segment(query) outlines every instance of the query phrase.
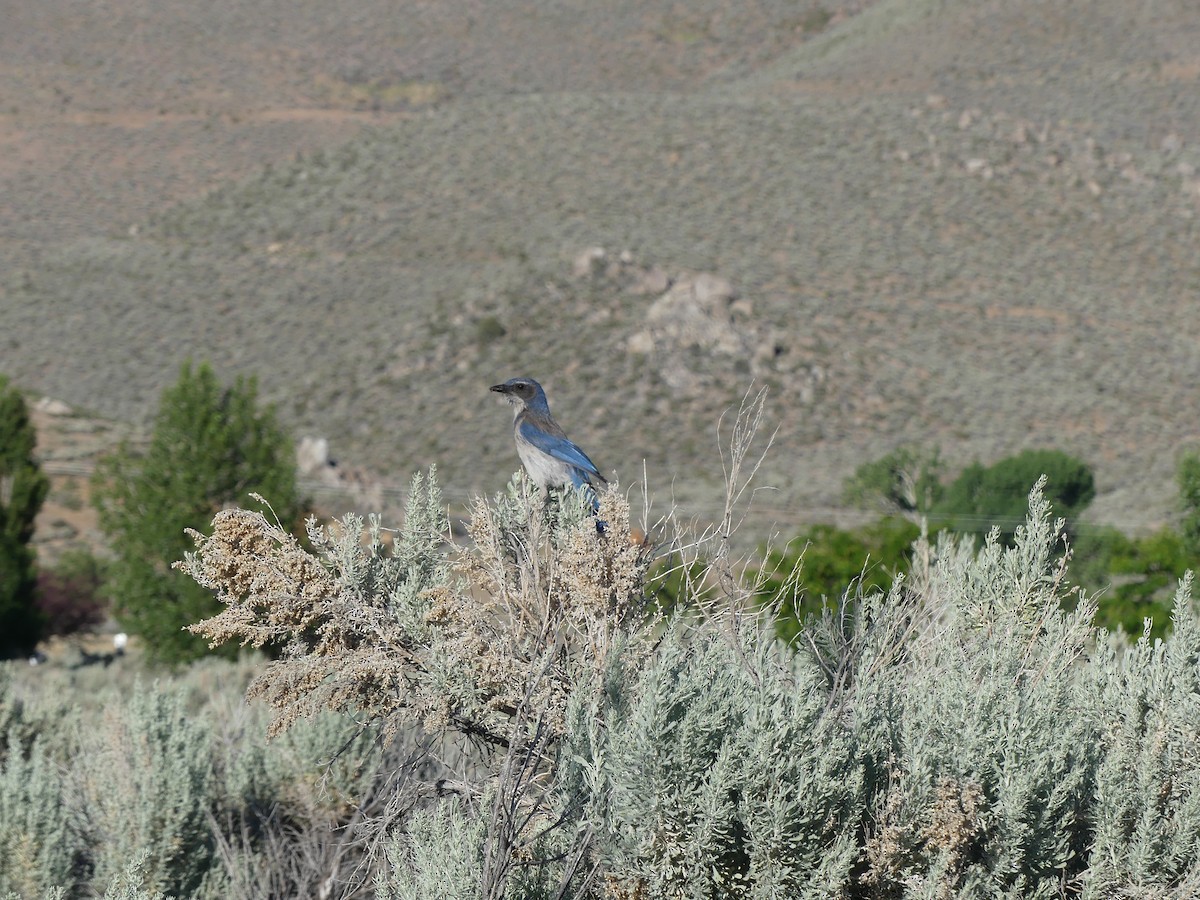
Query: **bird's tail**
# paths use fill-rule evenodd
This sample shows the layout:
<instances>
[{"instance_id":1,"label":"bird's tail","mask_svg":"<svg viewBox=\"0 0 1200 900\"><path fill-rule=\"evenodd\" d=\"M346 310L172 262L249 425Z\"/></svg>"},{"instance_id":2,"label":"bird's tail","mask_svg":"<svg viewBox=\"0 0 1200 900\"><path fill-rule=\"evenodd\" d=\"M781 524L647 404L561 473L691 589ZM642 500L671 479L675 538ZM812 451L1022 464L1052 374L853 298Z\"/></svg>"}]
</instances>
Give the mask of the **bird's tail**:
<instances>
[{"instance_id":1,"label":"bird's tail","mask_svg":"<svg viewBox=\"0 0 1200 900\"><path fill-rule=\"evenodd\" d=\"M575 481L575 488L583 492L586 499L591 509L592 516L597 517L600 507L600 503L597 491L590 480L580 478ZM596 517L596 527L598 533L603 534L607 528L607 523ZM607 482L602 478L600 480L607 486Z\"/></svg>"}]
</instances>

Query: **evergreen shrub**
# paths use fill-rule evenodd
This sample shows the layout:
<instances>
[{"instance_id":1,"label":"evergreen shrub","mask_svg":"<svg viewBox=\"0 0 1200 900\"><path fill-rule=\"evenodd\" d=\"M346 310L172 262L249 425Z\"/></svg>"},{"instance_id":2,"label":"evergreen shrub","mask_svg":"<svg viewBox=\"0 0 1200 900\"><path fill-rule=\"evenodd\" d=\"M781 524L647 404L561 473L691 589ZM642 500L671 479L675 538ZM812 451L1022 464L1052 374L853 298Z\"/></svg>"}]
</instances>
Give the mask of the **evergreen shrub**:
<instances>
[{"instance_id":1,"label":"evergreen shrub","mask_svg":"<svg viewBox=\"0 0 1200 900\"><path fill-rule=\"evenodd\" d=\"M287 527L299 527L303 509L297 493L292 445L270 408L259 409L254 379L237 379L232 386L222 386L210 366L183 364L178 382L163 392L148 448L139 452L128 444L100 463L94 476L93 501L117 557L108 569L106 584L117 618L130 631L142 637L148 657L157 663L183 663L204 654L206 645L183 629L220 608L212 594L169 567L189 548L186 529L204 527L216 511L230 504L254 504L249 494L256 492L272 497L273 515Z\"/></svg>"},{"instance_id":2,"label":"evergreen shrub","mask_svg":"<svg viewBox=\"0 0 1200 900\"><path fill-rule=\"evenodd\" d=\"M36 589L35 555L31 546L35 518L49 490L49 482L33 455L36 437L24 397L0 375L0 658L28 654L43 636L44 621L35 603Z\"/></svg>"},{"instance_id":3,"label":"evergreen shrub","mask_svg":"<svg viewBox=\"0 0 1200 900\"><path fill-rule=\"evenodd\" d=\"M1181 516L1180 532L1185 543L1186 549L1192 558L1200 558L1200 454L1192 452L1183 454L1179 460L1176 470L1176 480L1179 491L1179 504Z\"/></svg>"},{"instance_id":4,"label":"evergreen shrub","mask_svg":"<svg viewBox=\"0 0 1200 900\"><path fill-rule=\"evenodd\" d=\"M1045 478L1047 496L1058 513L1071 522L1095 497L1094 474L1085 462L1058 450L1030 449L987 466L977 463L970 464L946 488L940 499L931 509L931 521L938 526L947 525L955 531L985 535L992 528L999 528L1003 542L1011 543L1017 526L1024 520L1026 509L1025 499L1030 485L1040 478Z\"/></svg>"}]
</instances>

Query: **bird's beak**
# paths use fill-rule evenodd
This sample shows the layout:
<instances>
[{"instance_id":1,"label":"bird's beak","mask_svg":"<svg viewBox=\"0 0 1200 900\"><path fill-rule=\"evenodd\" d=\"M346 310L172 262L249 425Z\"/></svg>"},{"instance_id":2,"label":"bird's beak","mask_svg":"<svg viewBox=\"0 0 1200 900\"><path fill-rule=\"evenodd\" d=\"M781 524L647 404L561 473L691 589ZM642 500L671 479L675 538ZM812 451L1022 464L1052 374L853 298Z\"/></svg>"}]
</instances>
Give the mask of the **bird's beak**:
<instances>
[{"instance_id":1,"label":"bird's beak","mask_svg":"<svg viewBox=\"0 0 1200 900\"><path fill-rule=\"evenodd\" d=\"M509 393L509 387L505 384L499 384L497 385L493 385L490 389L491 391L500 393L505 394Z\"/></svg>"}]
</instances>

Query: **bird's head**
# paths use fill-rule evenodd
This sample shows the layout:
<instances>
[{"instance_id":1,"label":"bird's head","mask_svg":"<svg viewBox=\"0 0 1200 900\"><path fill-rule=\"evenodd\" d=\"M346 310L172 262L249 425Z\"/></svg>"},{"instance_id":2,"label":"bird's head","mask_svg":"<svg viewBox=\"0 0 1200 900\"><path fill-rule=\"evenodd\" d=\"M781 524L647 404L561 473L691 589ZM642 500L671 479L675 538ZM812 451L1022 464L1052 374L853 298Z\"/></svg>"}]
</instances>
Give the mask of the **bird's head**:
<instances>
[{"instance_id":1,"label":"bird's head","mask_svg":"<svg viewBox=\"0 0 1200 900\"><path fill-rule=\"evenodd\" d=\"M543 389L538 382L530 378L518 377L509 380L503 383L492 386L489 390L502 394L511 405L536 410L549 410Z\"/></svg>"}]
</instances>

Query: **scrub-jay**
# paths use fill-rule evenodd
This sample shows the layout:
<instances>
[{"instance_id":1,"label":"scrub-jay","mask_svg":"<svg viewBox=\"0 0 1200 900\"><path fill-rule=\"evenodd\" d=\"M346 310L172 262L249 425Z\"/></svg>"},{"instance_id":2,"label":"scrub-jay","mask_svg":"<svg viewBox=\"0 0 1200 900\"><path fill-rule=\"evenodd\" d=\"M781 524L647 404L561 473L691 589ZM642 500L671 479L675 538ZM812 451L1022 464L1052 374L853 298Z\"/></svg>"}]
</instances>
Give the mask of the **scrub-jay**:
<instances>
[{"instance_id":1,"label":"scrub-jay","mask_svg":"<svg viewBox=\"0 0 1200 900\"><path fill-rule=\"evenodd\" d=\"M514 436L518 454L531 479L543 489L571 486L575 488L586 487L594 510L599 506L594 487L607 482L591 459L577 446L571 442L551 415L544 391L539 383L529 378L519 377L491 387L492 391L503 394L514 409Z\"/></svg>"}]
</instances>

